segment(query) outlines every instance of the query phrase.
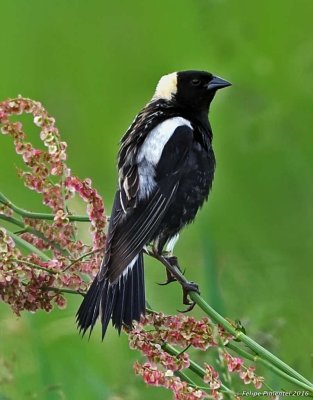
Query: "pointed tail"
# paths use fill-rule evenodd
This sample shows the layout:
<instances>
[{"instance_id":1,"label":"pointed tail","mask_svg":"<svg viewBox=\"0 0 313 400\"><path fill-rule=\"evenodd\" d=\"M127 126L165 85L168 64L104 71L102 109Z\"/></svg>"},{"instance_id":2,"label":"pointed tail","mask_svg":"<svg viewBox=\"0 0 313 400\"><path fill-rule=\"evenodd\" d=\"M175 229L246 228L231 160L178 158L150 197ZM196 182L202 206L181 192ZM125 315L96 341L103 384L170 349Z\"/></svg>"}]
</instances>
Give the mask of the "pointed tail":
<instances>
[{"instance_id":1,"label":"pointed tail","mask_svg":"<svg viewBox=\"0 0 313 400\"><path fill-rule=\"evenodd\" d=\"M133 320L139 321L141 316L145 314L145 291L144 282L143 253L141 252L129 265L125 270L116 283L111 283L105 278L99 281L97 276L92 283L76 315L76 319L80 333L85 334L89 328L91 333L98 317L100 317L102 326L102 340L104 337L111 318L113 325L120 333L123 324L131 326Z\"/></svg>"}]
</instances>

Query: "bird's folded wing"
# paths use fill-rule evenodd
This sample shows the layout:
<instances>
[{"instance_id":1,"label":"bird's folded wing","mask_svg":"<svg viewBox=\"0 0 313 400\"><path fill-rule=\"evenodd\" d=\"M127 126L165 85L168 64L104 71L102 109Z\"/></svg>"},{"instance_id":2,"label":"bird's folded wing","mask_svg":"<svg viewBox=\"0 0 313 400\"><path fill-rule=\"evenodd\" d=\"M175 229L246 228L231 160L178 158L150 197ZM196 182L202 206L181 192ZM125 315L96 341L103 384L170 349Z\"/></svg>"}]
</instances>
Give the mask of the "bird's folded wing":
<instances>
[{"instance_id":1,"label":"bird's folded wing","mask_svg":"<svg viewBox=\"0 0 313 400\"><path fill-rule=\"evenodd\" d=\"M110 221L106 252L101 270L99 275L99 279L108 278L112 283L116 281L126 269L155 233L167 210L172 201L179 184L182 167L186 160L190 149L193 136L193 131L189 126L183 125L177 127L164 147L162 154L158 163L155 167L155 179L156 185L149 197L140 199L139 194L140 186L136 192L136 201L134 206L134 199L129 199L122 184L116 194ZM132 176L128 180L139 182L139 179ZM130 173L134 174L134 168L132 168ZM123 180L127 179L126 175Z\"/></svg>"}]
</instances>

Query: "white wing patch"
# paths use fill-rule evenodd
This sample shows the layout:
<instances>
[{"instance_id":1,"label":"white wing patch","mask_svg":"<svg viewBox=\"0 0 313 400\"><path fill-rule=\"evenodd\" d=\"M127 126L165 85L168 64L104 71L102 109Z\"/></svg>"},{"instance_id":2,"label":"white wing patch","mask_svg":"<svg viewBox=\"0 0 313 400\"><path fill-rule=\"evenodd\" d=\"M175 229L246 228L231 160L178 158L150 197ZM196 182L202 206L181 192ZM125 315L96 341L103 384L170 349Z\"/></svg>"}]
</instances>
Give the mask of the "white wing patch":
<instances>
[{"instance_id":1,"label":"white wing patch","mask_svg":"<svg viewBox=\"0 0 313 400\"><path fill-rule=\"evenodd\" d=\"M156 166L160 159L163 150L166 144L170 138L173 134L177 127L185 125L192 128L190 121L181 117L173 117L175 118L168 119L159 124L150 132L142 145L137 158L137 162L140 163L144 158L150 163L154 166Z\"/></svg>"},{"instance_id":2,"label":"white wing patch","mask_svg":"<svg viewBox=\"0 0 313 400\"><path fill-rule=\"evenodd\" d=\"M151 130L140 149L137 158L139 178L139 199L146 198L151 194L156 184L155 181L155 168L159 161L164 148L167 143L175 131L177 127L185 125L192 128L190 121L181 117L174 117L164 121Z\"/></svg>"}]
</instances>

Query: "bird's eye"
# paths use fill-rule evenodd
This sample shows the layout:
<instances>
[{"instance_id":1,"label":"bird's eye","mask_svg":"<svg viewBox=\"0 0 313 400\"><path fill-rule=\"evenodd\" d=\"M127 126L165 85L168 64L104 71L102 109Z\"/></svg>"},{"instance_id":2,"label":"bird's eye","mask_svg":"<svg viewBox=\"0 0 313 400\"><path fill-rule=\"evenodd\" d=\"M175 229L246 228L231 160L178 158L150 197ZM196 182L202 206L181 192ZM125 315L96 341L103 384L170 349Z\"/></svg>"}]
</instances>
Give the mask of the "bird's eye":
<instances>
[{"instance_id":1,"label":"bird's eye","mask_svg":"<svg viewBox=\"0 0 313 400\"><path fill-rule=\"evenodd\" d=\"M201 84L201 80L199 79L192 79L191 82L192 85L195 86L199 86Z\"/></svg>"}]
</instances>

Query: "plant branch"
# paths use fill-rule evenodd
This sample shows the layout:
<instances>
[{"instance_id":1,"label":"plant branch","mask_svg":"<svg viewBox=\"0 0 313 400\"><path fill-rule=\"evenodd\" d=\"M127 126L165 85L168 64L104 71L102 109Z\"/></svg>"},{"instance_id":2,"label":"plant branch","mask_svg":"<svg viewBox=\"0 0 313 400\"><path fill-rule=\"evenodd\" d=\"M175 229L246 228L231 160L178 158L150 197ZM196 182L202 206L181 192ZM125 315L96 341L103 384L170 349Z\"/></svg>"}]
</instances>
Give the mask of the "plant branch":
<instances>
[{"instance_id":1,"label":"plant branch","mask_svg":"<svg viewBox=\"0 0 313 400\"><path fill-rule=\"evenodd\" d=\"M13 210L18 214L25 218L39 219L48 220L54 220L55 215L50 213L43 213L31 212L17 206L7 198L4 194L0 192L0 203L6 205ZM90 220L88 216L82 215L69 215L67 216L70 221L85 222L90 222Z\"/></svg>"},{"instance_id":2,"label":"plant branch","mask_svg":"<svg viewBox=\"0 0 313 400\"><path fill-rule=\"evenodd\" d=\"M296 378L299 386L308 390L313 394L313 384L299 373L277 357L241 331L238 330L216 311L195 291L191 291L189 294L190 299L196 304L215 322L224 327L227 332L234 336L237 340L242 342L249 348L259 357L267 361L282 371L287 375L284 377L293 383ZM147 251L147 254L163 263L166 268L168 264L164 257L156 256L152 251ZM190 283L177 267L175 273L179 275L180 283L187 284Z\"/></svg>"},{"instance_id":3,"label":"plant branch","mask_svg":"<svg viewBox=\"0 0 313 400\"><path fill-rule=\"evenodd\" d=\"M65 268L64 268L63 272L67 271L67 270L75 264L83 259L88 256L98 252L101 251L103 251L103 249L95 249L97 250L93 250L84 254L78 258L74 260Z\"/></svg>"},{"instance_id":4,"label":"plant branch","mask_svg":"<svg viewBox=\"0 0 313 400\"><path fill-rule=\"evenodd\" d=\"M45 291L53 291L59 293L77 294L78 294L84 297L85 295L85 293L78 290L71 289L65 288L60 288L49 286L42 286L41 289Z\"/></svg>"},{"instance_id":5,"label":"plant branch","mask_svg":"<svg viewBox=\"0 0 313 400\"><path fill-rule=\"evenodd\" d=\"M179 377L180 379L185 381L191 386L195 388L200 388L195 382L184 373L181 371L175 371L174 374L175 375ZM208 388L201 387L201 389L206 390L208 390Z\"/></svg>"},{"instance_id":6,"label":"plant branch","mask_svg":"<svg viewBox=\"0 0 313 400\"><path fill-rule=\"evenodd\" d=\"M33 253L37 254L42 259L45 261L50 261L50 257L49 257L44 253L31 244L26 241L7 229L6 230L7 234L21 247L27 251Z\"/></svg>"},{"instance_id":7,"label":"plant branch","mask_svg":"<svg viewBox=\"0 0 313 400\"><path fill-rule=\"evenodd\" d=\"M304 389L310 391L312 391L312 387L293 377L289 375L266 360L257 355L254 355L250 353L230 342L225 346L227 347L235 352L242 357L249 360L262 365L284 379L297 385L302 387Z\"/></svg>"},{"instance_id":8,"label":"plant branch","mask_svg":"<svg viewBox=\"0 0 313 400\"><path fill-rule=\"evenodd\" d=\"M221 325L238 340L244 343L249 348L254 351L256 355L272 364L282 371L286 373L286 376L294 378L302 383L302 388L305 384L305 388L309 390L313 393L313 384L292 368L288 365L252 339L241 331L239 331L234 327L224 318L211 307L198 293L194 292L190 292L190 297L212 320Z\"/></svg>"},{"instance_id":9,"label":"plant branch","mask_svg":"<svg viewBox=\"0 0 313 400\"><path fill-rule=\"evenodd\" d=\"M52 270L33 263L26 260L19 259L13 258L12 258L9 260L17 263L26 265L36 269L42 270L49 273L50 274L56 274L57 272Z\"/></svg>"},{"instance_id":10,"label":"plant branch","mask_svg":"<svg viewBox=\"0 0 313 400\"><path fill-rule=\"evenodd\" d=\"M189 369L197 375L198 375L202 380L205 375L205 370L195 362L194 361L190 359L190 364ZM177 356L181 353L179 351L172 346L166 343L165 342L162 346L162 348L170 354L176 356ZM234 395L235 393L222 383L221 382L221 386L225 391L226 392Z\"/></svg>"},{"instance_id":11,"label":"plant branch","mask_svg":"<svg viewBox=\"0 0 313 400\"><path fill-rule=\"evenodd\" d=\"M57 251L59 251L62 255L67 256L70 254L62 248L59 244L51 241L47 238L45 236L43 233L23 223L24 222L13 217L4 215L5 214L0 214L0 219L4 220L22 228L24 233L26 232L32 234L37 237L43 240L47 243L54 247Z\"/></svg>"}]
</instances>

